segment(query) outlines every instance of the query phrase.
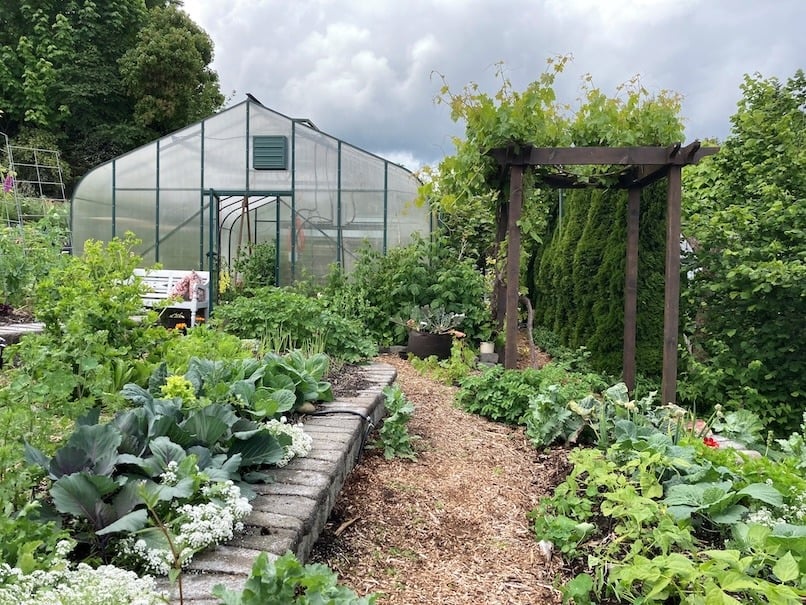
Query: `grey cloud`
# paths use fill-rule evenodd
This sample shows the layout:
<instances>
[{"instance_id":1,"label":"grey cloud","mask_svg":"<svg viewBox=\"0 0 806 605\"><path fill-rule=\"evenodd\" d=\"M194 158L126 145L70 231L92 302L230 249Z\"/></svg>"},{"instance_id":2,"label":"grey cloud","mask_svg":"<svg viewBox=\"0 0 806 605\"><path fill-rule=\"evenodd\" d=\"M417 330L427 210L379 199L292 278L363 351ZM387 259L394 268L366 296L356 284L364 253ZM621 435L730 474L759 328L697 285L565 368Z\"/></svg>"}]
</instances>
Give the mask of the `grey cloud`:
<instances>
[{"instance_id":1,"label":"grey cloud","mask_svg":"<svg viewBox=\"0 0 806 605\"><path fill-rule=\"evenodd\" d=\"M417 0L406 1L324 0L313 1L239 0L224 5L213 0L185 0L185 9L212 37L216 46L215 63L225 94L235 89L234 102L250 92L268 106L289 115L310 118L323 130L370 151L430 164L453 150L450 136L461 135L462 127L451 122L448 107L433 104L441 82L432 72L443 73L454 90L473 80L490 93L497 89L493 65L502 60L515 87L522 88L544 71L546 56L571 53L576 59L558 84L558 93L570 102L576 98L581 74L592 73L595 83L608 93L637 73L649 90L671 89L683 95L688 138L725 137L740 94L742 75L755 72L784 79L803 65L806 47L801 31L806 11L803 0L764 2L749 0Z\"/></svg>"}]
</instances>

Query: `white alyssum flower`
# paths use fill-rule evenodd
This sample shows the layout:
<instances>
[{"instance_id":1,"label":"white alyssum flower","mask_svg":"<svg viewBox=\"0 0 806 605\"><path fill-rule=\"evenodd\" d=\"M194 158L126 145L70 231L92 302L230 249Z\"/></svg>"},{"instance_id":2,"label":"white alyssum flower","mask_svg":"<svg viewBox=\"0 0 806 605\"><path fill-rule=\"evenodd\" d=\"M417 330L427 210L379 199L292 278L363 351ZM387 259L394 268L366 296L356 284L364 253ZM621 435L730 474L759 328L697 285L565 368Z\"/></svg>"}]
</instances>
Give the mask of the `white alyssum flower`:
<instances>
[{"instance_id":1,"label":"white alyssum flower","mask_svg":"<svg viewBox=\"0 0 806 605\"><path fill-rule=\"evenodd\" d=\"M0 605L156 605L165 603L167 596L157 591L153 578L149 577L139 578L135 573L107 565L95 569L82 563L71 569L65 562L50 571L36 571L30 574L25 574L19 569L0 563Z\"/></svg>"},{"instance_id":2,"label":"white alyssum flower","mask_svg":"<svg viewBox=\"0 0 806 605\"><path fill-rule=\"evenodd\" d=\"M160 476L160 482L165 485L173 486L177 484L178 478L176 472L179 466L177 462L173 460L169 461L166 469Z\"/></svg>"},{"instance_id":3,"label":"white alyssum flower","mask_svg":"<svg viewBox=\"0 0 806 605\"><path fill-rule=\"evenodd\" d=\"M165 523L173 534L172 538L177 554L179 567L187 567L194 554L214 545L233 538L235 533L243 530L242 520L251 513L252 508L247 499L241 496L240 488L231 481L210 483L202 486L200 494L205 501L200 503L178 505L173 512L176 516ZM122 557L137 559L147 572L160 576L168 575L169 571L177 565L173 554L167 545L154 547L149 545L145 540L131 536L121 541L119 548Z\"/></svg>"},{"instance_id":4,"label":"white alyssum flower","mask_svg":"<svg viewBox=\"0 0 806 605\"><path fill-rule=\"evenodd\" d=\"M784 523L798 525L806 523L806 493L800 492L793 486L791 489L791 497L790 504L784 504L779 507L774 507L774 510L763 507L749 513L745 517L744 521L747 523L754 523L767 526L771 528ZM769 480L766 483L771 484Z\"/></svg>"},{"instance_id":5,"label":"white alyssum flower","mask_svg":"<svg viewBox=\"0 0 806 605\"><path fill-rule=\"evenodd\" d=\"M304 432L304 426L301 422L294 424L288 423L284 415L279 421L274 419L271 420L266 423L266 427L274 436L285 435L290 436L292 440L291 444L285 448L283 458L275 464L279 467L284 467L295 457L303 457L307 456L311 449L313 444L313 440L311 436Z\"/></svg>"}]
</instances>

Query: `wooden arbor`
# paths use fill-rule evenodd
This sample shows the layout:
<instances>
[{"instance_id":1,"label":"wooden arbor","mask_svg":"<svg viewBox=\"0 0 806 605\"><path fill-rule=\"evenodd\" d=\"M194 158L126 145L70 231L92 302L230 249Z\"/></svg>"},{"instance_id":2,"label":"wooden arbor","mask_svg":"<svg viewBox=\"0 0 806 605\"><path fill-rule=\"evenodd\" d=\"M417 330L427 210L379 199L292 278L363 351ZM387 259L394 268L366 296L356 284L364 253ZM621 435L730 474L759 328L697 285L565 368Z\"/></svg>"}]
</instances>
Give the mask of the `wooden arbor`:
<instances>
[{"instance_id":1,"label":"wooden arbor","mask_svg":"<svg viewBox=\"0 0 806 605\"><path fill-rule=\"evenodd\" d=\"M683 166L695 164L701 159L718 151L718 147L703 147L696 141L684 147L680 143L667 147L590 147L542 148L527 146L498 148L489 152L504 170L510 171L510 193L507 216L508 245L505 294L506 303L504 316L506 339L504 362L506 368L514 368L517 357L517 322L521 236L518 224L522 214L523 198L523 174L526 167L556 167L541 178L542 185L558 188L618 188L628 190L628 212L624 315L623 378L630 391L634 390L635 372L639 216L641 189L663 178L667 178L667 202L664 309L664 334L662 380L662 403L676 402L678 327L679 323L681 207L681 171ZM583 178L563 171L560 167L572 165L601 165L622 167L605 178Z\"/></svg>"}]
</instances>

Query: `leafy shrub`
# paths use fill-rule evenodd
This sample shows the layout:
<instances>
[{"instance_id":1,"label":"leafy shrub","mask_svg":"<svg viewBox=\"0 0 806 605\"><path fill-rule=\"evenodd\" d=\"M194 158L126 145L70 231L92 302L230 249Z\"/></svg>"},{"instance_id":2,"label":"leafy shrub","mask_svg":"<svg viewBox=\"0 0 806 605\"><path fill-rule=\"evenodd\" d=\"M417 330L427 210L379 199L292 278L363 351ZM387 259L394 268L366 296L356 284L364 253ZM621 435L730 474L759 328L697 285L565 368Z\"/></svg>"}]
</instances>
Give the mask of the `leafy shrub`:
<instances>
[{"instance_id":1,"label":"leafy shrub","mask_svg":"<svg viewBox=\"0 0 806 605\"><path fill-rule=\"evenodd\" d=\"M690 395L700 405L721 403L728 407L753 411L781 436L797 429L806 398L806 331L792 328L801 324L806 313L806 264L802 253L806 246L806 153L806 112L802 103L806 89L806 74L800 69L786 81L754 75L745 77L737 113L731 118L732 128L719 153L686 173L684 232L696 245L690 259L691 281L683 291L688 319L688 331L696 363L689 373Z\"/></svg>"},{"instance_id":2,"label":"leafy shrub","mask_svg":"<svg viewBox=\"0 0 806 605\"><path fill-rule=\"evenodd\" d=\"M220 584L214 587L213 595L219 598L223 605L263 605L269 603L281 603L291 605L315 605L319 604L338 605L373 605L377 599L374 595L362 598L358 597L353 591L337 584L338 578L328 567L320 564L301 564L291 552L272 561L267 553L261 553L254 562L251 573L242 591L231 590Z\"/></svg>"},{"instance_id":3,"label":"leafy shrub","mask_svg":"<svg viewBox=\"0 0 806 605\"><path fill-rule=\"evenodd\" d=\"M263 242L254 246L250 254L243 254L237 258L234 264L235 271L240 273L241 281L239 285L249 288L268 286L274 286L276 283L275 276L277 248L273 242Z\"/></svg>"},{"instance_id":4,"label":"leafy shrub","mask_svg":"<svg viewBox=\"0 0 806 605\"><path fill-rule=\"evenodd\" d=\"M140 259L131 250L138 242L130 233L124 240L115 239L105 245L101 242L87 241L83 256L71 257L48 273L37 285L35 314L44 324L43 334L25 337L7 352L7 356L17 362L8 387L0 395L0 399L12 405L30 405L44 407L74 419L90 408L99 405L117 406L122 402L117 394L125 382L148 374L152 363L160 356L167 340L179 337L154 324L155 315L149 313L141 322L132 318L142 313L140 281L132 279L132 271Z\"/></svg>"},{"instance_id":5,"label":"leafy shrub","mask_svg":"<svg viewBox=\"0 0 806 605\"><path fill-rule=\"evenodd\" d=\"M60 253L68 236L62 212L52 209L42 218L35 223L28 223L21 227L0 226L0 291L2 295L0 302L15 307L30 305L37 284L53 269L64 263L68 259ZM0 216L5 216L1 211Z\"/></svg>"},{"instance_id":6,"label":"leafy shrub","mask_svg":"<svg viewBox=\"0 0 806 605\"><path fill-rule=\"evenodd\" d=\"M413 368L422 374L427 375L443 384L452 385L457 384L476 369L476 355L474 350L469 347L464 339L454 339L451 348L451 354L448 359L440 360L435 356L430 356L424 360L413 355L409 355L409 360Z\"/></svg>"},{"instance_id":7,"label":"leafy shrub","mask_svg":"<svg viewBox=\"0 0 806 605\"><path fill-rule=\"evenodd\" d=\"M97 410L80 421L65 445L51 457L26 444L26 459L46 471L52 482L49 491L53 505L86 549L80 554L98 556L108 563L119 550L121 542L117 535L137 532L142 537L149 536L150 550L172 551L165 542L165 527L174 528L180 541L185 517L194 517L184 506L201 506L204 512L220 493L215 484L241 479L256 467L281 461L290 438L279 437L258 424L238 417L228 405L212 404L200 409L183 411L179 400L158 399L137 385L126 385L125 396L138 407L119 414L109 423L99 425ZM232 510L231 523L237 521L236 509L243 508L238 500L239 493L217 498ZM206 544L186 543L187 553L179 563L184 563ZM173 563L164 559L151 571L166 573ZM230 525L221 536L233 533ZM253 471L248 477L257 477Z\"/></svg>"},{"instance_id":8,"label":"leafy shrub","mask_svg":"<svg viewBox=\"0 0 806 605\"><path fill-rule=\"evenodd\" d=\"M299 349L308 349L320 342L323 350L333 357L348 362L360 361L376 354L377 348L367 335L366 331L358 321L337 315L328 309L321 300L304 296L287 289L267 287L249 291L251 296L240 297L215 309L214 324L229 333L242 338L254 338L281 342L286 350Z\"/></svg>"},{"instance_id":9,"label":"leafy shrub","mask_svg":"<svg viewBox=\"0 0 806 605\"><path fill-rule=\"evenodd\" d=\"M60 542L69 538L68 532L63 528L59 528L53 520L47 520L42 510L41 503L35 500L27 503L17 511L11 502L5 503L0 520L0 566L4 563L25 573L30 573L36 569L47 570L57 563L57 546Z\"/></svg>"},{"instance_id":10,"label":"leafy shrub","mask_svg":"<svg viewBox=\"0 0 806 605\"><path fill-rule=\"evenodd\" d=\"M549 540L567 557L581 560L574 567L582 572L574 590L584 587L583 594L574 595L575 602L604 602L614 598L634 602L736 602L798 603L803 591L801 572L806 551L803 540L806 526L785 523L766 527L753 522L734 523L751 509L758 510L785 502L788 498L773 483L801 488L803 480L767 459L748 460L731 450L723 452L711 448L673 445L671 438L654 430L625 434L605 451L578 449L568 456L574 467L564 482L531 513L537 540ZM742 476L748 466L751 473Z\"/></svg>"},{"instance_id":11,"label":"leafy shrub","mask_svg":"<svg viewBox=\"0 0 806 605\"><path fill-rule=\"evenodd\" d=\"M549 386L556 385L555 393L552 398L544 402L557 401L548 405L548 409L555 410L559 414L567 402L576 399L580 399L593 392L600 392L607 384L599 374L581 374L568 371L560 365L551 363L538 370L528 368L521 370L505 370L500 365L487 370L478 376L471 376L461 381L461 388L457 395L457 401L464 409L495 420L514 424L524 422L524 417L531 408L533 399L541 393L547 394Z\"/></svg>"},{"instance_id":12,"label":"leafy shrub","mask_svg":"<svg viewBox=\"0 0 806 605\"><path fill-rule=\"evenodd\" d=\"M405 342L407 331L399 320L408 318L413 310L427 305L450 313L465 314L461 329L473 340L489 340L491 322L489 309L485 300L488 295L484 278L472 259L464 257L437 236L433 241L418 239L410 245L389 250L385 256L369 248L363 249L354 270L346 279L333 279L330 283L343 289L345 285L366 300L365 304L359 307L360 318L374 338L381 344L397 344ZM333 288L327 288L325 296L332 296Z\"/></svg>"},{"instance_id":13,"label":"leafy shrub","mask_svg":"<svg viewBox=\"0 0 806 605\"><path fill-rule=\"evenodd\" d=\"M189 362L193 357L212 360L228 360L245 359L253 356L251 347L241 339L234 335L203 325L188 330L187 335L182 338L171 339L166 345L163 360L171 372L177 374L184 374L187 370Z\"/></svg>"},{"instance_id":14,"label":"leafy shrub","mask_svg":"<svg viewBox=\"0 0 806 605\"><path fill-rule=\"evenodd\" d=\"M529 368L522 370L506 370L501 366L495 366L476 376L469 376L460 382L461 387L456 396L457 403L465 410L498 421L514 424L519 423L528 409L531 398L539 391L542 381L539 371Z\"/></svg>"}]
</instances>

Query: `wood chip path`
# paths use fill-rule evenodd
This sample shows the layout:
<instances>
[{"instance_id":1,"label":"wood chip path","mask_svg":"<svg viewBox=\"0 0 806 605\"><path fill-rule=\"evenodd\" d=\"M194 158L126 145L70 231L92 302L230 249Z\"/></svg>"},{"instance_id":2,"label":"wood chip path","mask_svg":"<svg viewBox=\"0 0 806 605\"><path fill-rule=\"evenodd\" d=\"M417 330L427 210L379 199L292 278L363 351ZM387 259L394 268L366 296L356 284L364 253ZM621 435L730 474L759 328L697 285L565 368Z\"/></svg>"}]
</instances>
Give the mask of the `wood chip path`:
<instances>
[{"instance_id":1,"label":"wood chip path","mask_svg":"<svg viewBox=\"0 0 806 605\"><path fill-rule=\"evenodd\" d=\"M527 441L522 428L505 426L459 410L454 403L455 387L443 385L417 373L406 360L387 355L377 359L398 368L397 382L416 409L408 430L416 436L417 461L385 460L379 451L369 451L347 481L311 560L333 567L342 582L362 594L379 593L379 605L460 604L541 605L562 602L556 587L562 573L556 561L544 561L526 515L568 472L563 450L539 453Z\"/></svg>"}]
</instances>

